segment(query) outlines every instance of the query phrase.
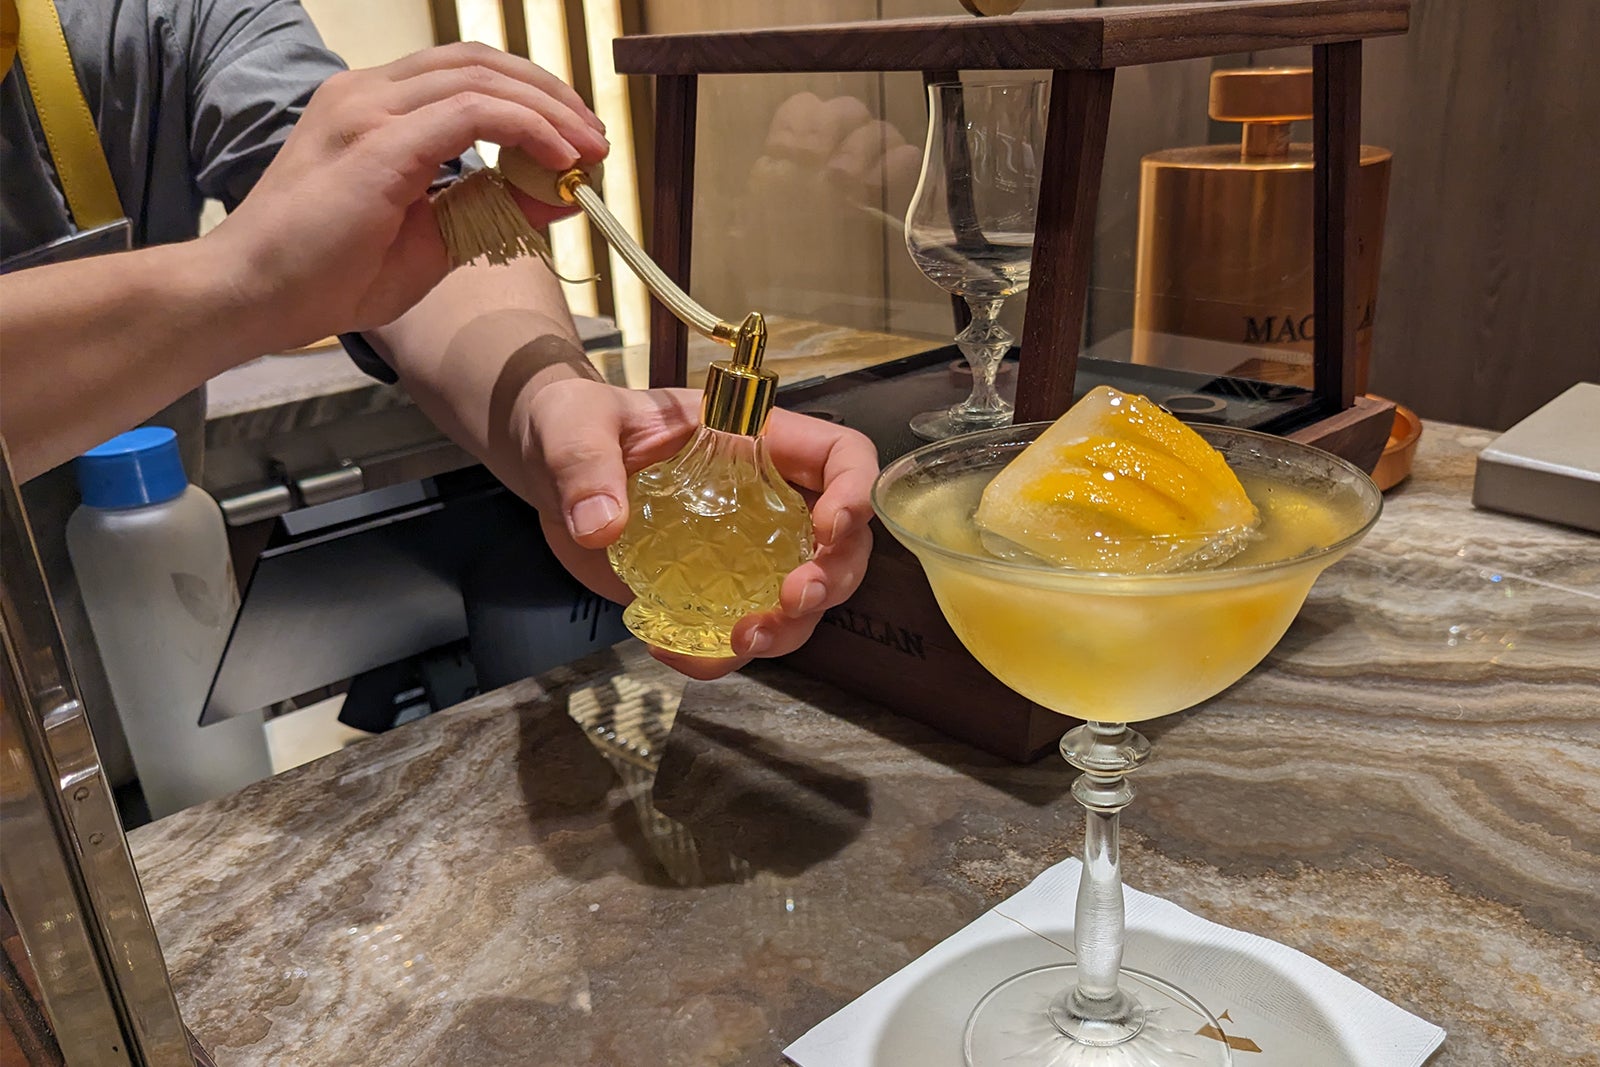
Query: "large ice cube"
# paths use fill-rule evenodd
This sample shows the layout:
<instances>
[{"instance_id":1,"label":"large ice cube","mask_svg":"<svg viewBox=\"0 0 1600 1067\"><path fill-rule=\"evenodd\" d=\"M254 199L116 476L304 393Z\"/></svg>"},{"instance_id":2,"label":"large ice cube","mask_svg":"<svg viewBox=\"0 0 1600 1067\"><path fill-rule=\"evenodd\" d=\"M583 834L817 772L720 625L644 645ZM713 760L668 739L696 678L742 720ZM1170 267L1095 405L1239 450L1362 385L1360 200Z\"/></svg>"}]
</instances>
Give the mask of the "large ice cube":
<instances>
[{"instance_id":1,"label":"large ice cube","mask_svg":"<svg viewBox=\"0 0 1600 1067\"><path fill-rule=\"evenodd\" d=\"M1002 556L1019 550L1071 569L1134 573L1218 565L1241 549L1258 521L1259 514L1223 457L1194 431L1144 397L1101 386L1092 390L1005 467L984 490L975 518L988 546Z\"/></svg>"}]
</instances>

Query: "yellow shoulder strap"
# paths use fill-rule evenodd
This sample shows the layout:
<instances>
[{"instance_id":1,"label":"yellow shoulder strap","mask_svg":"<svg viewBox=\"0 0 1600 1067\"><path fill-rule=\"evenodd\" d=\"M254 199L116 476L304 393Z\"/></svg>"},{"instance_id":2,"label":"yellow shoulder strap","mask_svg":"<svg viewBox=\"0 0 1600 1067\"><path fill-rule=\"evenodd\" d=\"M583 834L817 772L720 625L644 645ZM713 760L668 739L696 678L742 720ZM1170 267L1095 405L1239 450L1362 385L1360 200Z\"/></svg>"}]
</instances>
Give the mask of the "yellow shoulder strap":
<instances>
[{"instance_id":1,"label":"yellow shoulder strap","mask_svg":"<svg viewBox=\"0 0 1600 1067\"><path fill-rule=\"evenodd\" d=\"M16 53L19 30L19 17L14 0L0 0L0 79L9 73Z\"/></svg>"},{"instance_id":2,"label":"yellow shoulder strap","mask_svg":"<svg viewBox=\"0 0 1600 1067\"><path fill-rule=\"evenodd\" d=\"M123 218L123 210L90 111L77 78L53 0L4 0L6 7L15 6L21 17L16 47L62 189L78 229L90 229Z\"/></svg>"}]
</instances>

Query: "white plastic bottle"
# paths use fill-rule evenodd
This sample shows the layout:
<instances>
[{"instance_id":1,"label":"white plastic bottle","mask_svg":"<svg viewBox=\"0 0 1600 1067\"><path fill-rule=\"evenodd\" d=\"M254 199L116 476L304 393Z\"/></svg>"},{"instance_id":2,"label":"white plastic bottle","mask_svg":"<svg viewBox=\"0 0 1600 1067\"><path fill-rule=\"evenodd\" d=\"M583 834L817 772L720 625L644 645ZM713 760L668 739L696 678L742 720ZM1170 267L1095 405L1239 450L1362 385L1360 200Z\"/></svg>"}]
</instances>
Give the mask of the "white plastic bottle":
<instances>
[{"instance_id":1,"label":"white plastic bottle","mask_svg":"<svg viewBox=\"0 0 1600 1067\"><path fill-rule=\"evenodd\" d=\"M186 479L173 430L148 426L121 435L81 456L75 466L83 502L67 524L67 546L150 814L154 819L233 791L272 774L261 714L241 716L203 728L198 726L203 704L239 605L223 519L216 502Z\"/></svg>"}]
</instances>

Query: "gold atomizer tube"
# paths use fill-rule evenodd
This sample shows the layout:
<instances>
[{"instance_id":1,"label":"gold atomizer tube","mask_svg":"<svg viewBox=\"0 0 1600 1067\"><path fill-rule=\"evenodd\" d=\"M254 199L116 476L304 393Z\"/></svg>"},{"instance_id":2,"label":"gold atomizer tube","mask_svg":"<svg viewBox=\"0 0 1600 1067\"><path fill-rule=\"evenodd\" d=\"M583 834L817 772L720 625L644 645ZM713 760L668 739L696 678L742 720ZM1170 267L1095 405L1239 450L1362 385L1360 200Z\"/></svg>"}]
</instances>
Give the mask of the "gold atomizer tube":
<instances>
[{"instance_id":1,"label":"gold atomizer tube","mask_svg":"<svg viewBox=\"0 0 1600 1067\"><path fill-rule=\"evenodd\" d=\"M579 167L559 172L540 166L518 148L505 147L494 170L476 172L445 191L435 202L443 237L452 257L460 264L481 256L492 262L505 262L524 254L550 255L542 236L533 231L504 188L506 182L532 198L555 207L580 207L654 296L679 320L708 338L734 348L733 358L710 364L703 400L702 422L714 430L753 436L760 433L775 401L778 377L761 365L768 334L763 316L751 311L738 326L717 317L697 303L657 265L610 211L592 184L592 176Z\"/></svg>"},{"instance_id":2,"label":"gold atomizer tube","mask_svg":"<svg viewBox=\"0 0 1600 1067\"><path fill-rule=\"evenodd\" d=\"M741 327L720 319L698 304L659 267L611 212L593 186L590 175L578 167L559 173L538 165L519 149L508 147L502 149L497 169L506 180L528 196L554 206L578 206L585 212L611 245L656 298L682 322L708 338L735 347L740 343ZM762 328L759 345L764 348L766 331ZM754 362L759 365L761 351L757 349Z\"/></svg>"}]
</instances>

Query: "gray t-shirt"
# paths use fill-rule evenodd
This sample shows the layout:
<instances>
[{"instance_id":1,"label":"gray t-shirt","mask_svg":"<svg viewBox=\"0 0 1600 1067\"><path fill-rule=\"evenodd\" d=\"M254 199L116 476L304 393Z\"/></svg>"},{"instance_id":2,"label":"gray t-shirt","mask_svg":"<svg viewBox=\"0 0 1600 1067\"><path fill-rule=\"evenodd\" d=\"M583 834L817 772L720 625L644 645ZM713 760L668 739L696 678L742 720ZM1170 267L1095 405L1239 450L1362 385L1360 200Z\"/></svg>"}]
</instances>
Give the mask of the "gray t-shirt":
<instances>
[{"instance_id":1,"label":"gray t-shirt","mask_svg":"<svg viewBox=\"0 0 1600 1067\"><path fill-rule=\"evenodd\" d=\"M276 153L317 86L345 66L324 44L298 0L56 0L66 40L137 247L196 237L203 198L215 198L231 209L245 196ZM0 84L0 152L5 176L0 191L0 259L75 232L18 62Z\"/></svg>"},{"instance_id":2,"label":"gray t-shirt","mask_svg":"<svg viewBox=\"0 0 1600 1067\"><path fill-rule=\"evenodd\" d=\"M137 248L195 238L204 198L216 198L230 209L243 199L271 161L318 85L345 66L327 47L296 0L56 0L62 28ZM69 464L33 479L22 488L29 518L106 774L118 786L132 778L133 770L66 551L63 527L79 499ZM15 62L0 86L0 260L78 232L57 181L20 64ZM199 482L204 400L197 390L150 420L177 430L190 480Z\"/></svg>"}]
</instances>

